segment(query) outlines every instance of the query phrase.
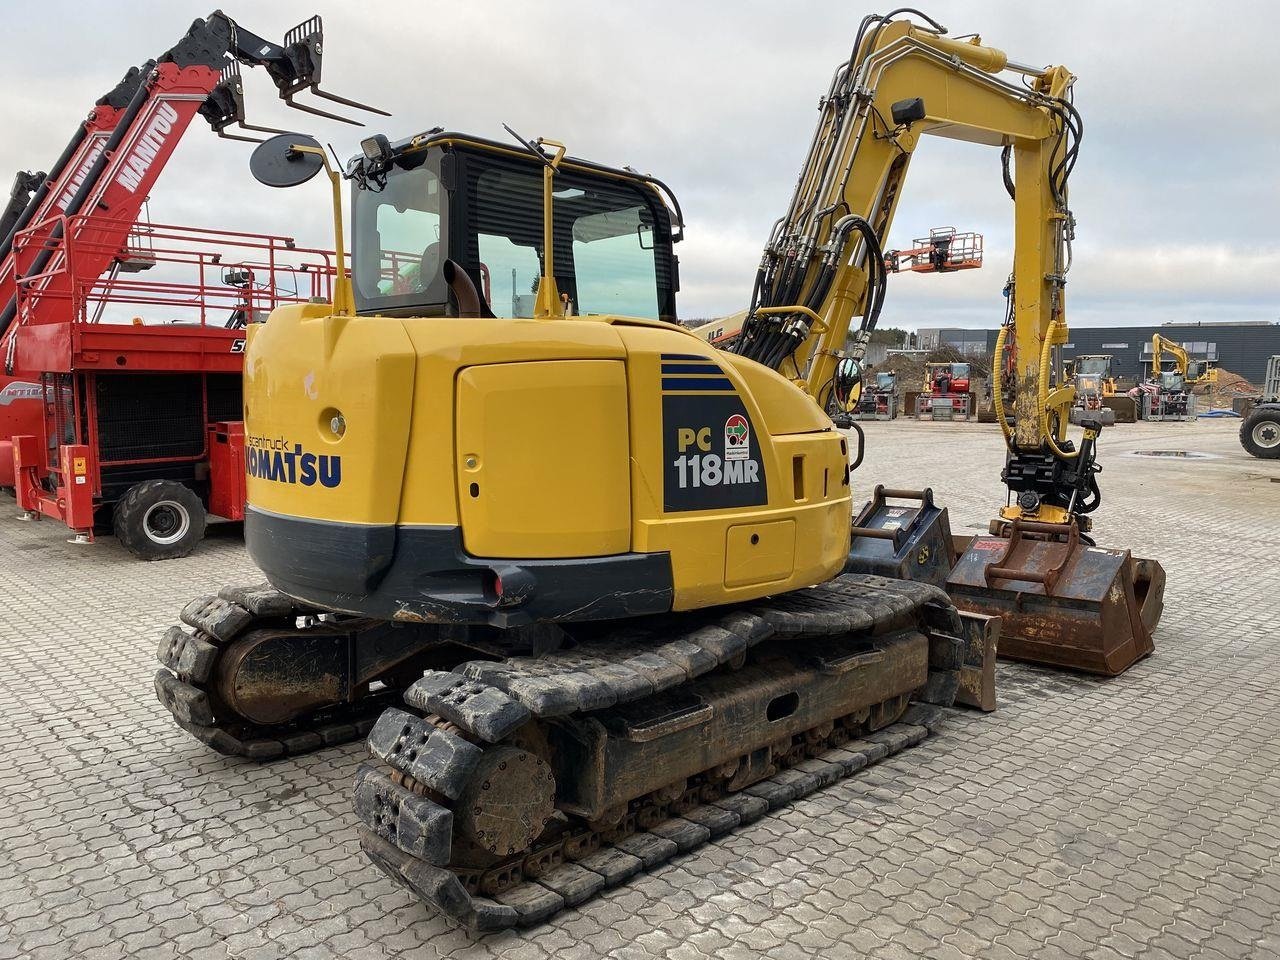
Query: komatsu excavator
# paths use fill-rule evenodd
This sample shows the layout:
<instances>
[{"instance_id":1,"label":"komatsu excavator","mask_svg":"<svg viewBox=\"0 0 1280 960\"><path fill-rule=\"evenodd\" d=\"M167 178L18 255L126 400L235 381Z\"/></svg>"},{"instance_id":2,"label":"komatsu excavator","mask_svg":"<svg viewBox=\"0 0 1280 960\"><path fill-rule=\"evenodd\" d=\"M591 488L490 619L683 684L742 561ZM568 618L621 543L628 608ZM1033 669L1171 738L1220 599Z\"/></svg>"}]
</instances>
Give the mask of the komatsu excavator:
<instances>
[{"instance_id":1,"label":"komatsu excavator","mask_svg":"<svg viewBox=\"0 0 1280 960\"><path fill-rule=\"evenodd\" d=\"M792 202L767 242L740 337L724 352L674 324L680 206L657 179L569 157L556 141L501 143L435 129L399 142L371 136L342 175L352 181L353 268L331 303L285 306L248 331L245 374L248 493L246 545L270 583L194 600L161 642L157 694L182 726L219 751L276 757L367 733L372 760L356 773L355 805L369 858L445 916L478 931L533 923L924 736L912 699L945 704L956 698L967 639L992 621L959 613L936 584L845 571L851 544L850 444L823 411L819 398L860 379L859 361L884 302L886 237L914 149L927 132L1003 147L1015 160L1017 301L1008 331L1020 351L1006 480L1019 501L1001 515L1027 543L1076 525L1096 495L1091 432L1078 449L1064 439L1071 389L1048 384L1049 350L1065 338L1063 286L1072 221L1065 191L1080 132L1066 69L1019 65L977 40L950 39L939 24L875 16L863 20L849 59L836 70ZM328 170L342 250L338 175L314 140L287 134L259 147L252 165L261 182L288 187Z\"/></svg>"}]
</instances>

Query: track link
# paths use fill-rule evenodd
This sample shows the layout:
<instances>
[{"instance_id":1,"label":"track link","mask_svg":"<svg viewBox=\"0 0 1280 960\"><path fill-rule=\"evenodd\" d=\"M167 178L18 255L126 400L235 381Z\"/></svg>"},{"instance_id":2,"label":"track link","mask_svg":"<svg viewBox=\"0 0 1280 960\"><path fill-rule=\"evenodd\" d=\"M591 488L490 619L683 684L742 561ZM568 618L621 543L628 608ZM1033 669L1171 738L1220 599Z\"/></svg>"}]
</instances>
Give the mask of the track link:
<instances>
[{"instance_id":1,"label":"track link","mask_svg":"<svg viewBox=\"0 0 1280 960\"><path fill-rule=\"evenodd\" d=\"M368 746L376 762L361 766L355 784L355 811L364 822L361 843L370 859L447 919L476 933L537 923L647 869L923 739L939 718L935 707L911 706L907 722L897 724L913 694L934 703L952 703L963 658L959 617L942 592L929 585L847 574L821 586L765 601L634 624L545 656L464 662L447 671L430 671L404 694L410 710L388 709L371 732ZM731 698L752 683L753 710L773 695L770 684L791 669L818 678L848 699L861 689L853 714L816 713L814 727L783 727L783 736L734 761L677 778L601 814L606 798L584 800L551 778L552 755L607 727L632 745L660 739L664 749L677 735L710 737L710 706L698 707L698 689L733 709ZM876 683L898 684L868 699L861 669ZM596 814L574 814L577 801L588 802ZM623 754L637 759L645 770L654 754ZM497 802L496 815L484 822L485 805Z\"/></svg>"},{"instance_id":2,"label":"track link","mask_svg":"<svg viewBox=\"0 0 1280 960\"><path fill-rule=\"evenodd\" d=\"M578 859L563 858L539 877L524 879L493 897L471 892L460 876L408 854L367 826L359 829L362 848L372 861L450 922L476 934L537 925L681 854L694 851L714 839L922 742L942 725L942 708L913 703L898 723L801 760L738 793L681 809L680 815L665 817L646 829L637 829L600 842Z\"/></svg>"},{"instance_id":3,"label":"track link","mask_svg":"<svg viewBox=\"0 0 1280 960\"><path fill-rule=\"evenodd\" d=\"M235 713L220 699L216 687L219 665L233 642L258 630L296 630L301 638L307 631L297 626L299 618L312 618L321 612L301 605L266 583L224 587L218 595L194 598L180 613L182 624L169 627L161 638L156 655L162 667L155 676L156 698L168 710L179 727L220 754L268 761L357 740L369 733L379 713L396 697L394 690L353 703L333 706L300 719L279 725L256 724Z\"/></svg>"}]
</instances>

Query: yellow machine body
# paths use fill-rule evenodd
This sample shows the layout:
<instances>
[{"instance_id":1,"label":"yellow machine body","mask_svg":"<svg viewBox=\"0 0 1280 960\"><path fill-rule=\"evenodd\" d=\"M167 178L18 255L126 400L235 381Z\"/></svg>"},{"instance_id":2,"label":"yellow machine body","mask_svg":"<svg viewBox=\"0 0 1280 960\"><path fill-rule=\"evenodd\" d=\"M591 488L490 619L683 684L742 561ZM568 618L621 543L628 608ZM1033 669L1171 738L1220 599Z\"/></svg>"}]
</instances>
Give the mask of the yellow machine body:
<instances>
[{"instance_id":1,"label":"yellow machine body","mask_svg":"<svg viewBox=\"0 0 1280 960\"><path fill-rule=\"evenodd\" d=\"M421 578L421 588L386 596L386 615L403 620L475 620L505 624L545 618L611 616L629 602L638 610L691 609L773 594L824 581L841 570L848 552L850 503L847 443L807 395L773 370L719 351L669 323L614 317L519 319L398 318L330 315L323 306L283 308L249 335L245 380L250 546L273 580L303 599L366 614L394 564L413 565L396 584ZM414 537L425 531L460 545L474 562L451 564L429 550L417 555ZM615 584L621 595L601 604L599 576L609 557L636 579Z\"/></svg>"}]
</instances>

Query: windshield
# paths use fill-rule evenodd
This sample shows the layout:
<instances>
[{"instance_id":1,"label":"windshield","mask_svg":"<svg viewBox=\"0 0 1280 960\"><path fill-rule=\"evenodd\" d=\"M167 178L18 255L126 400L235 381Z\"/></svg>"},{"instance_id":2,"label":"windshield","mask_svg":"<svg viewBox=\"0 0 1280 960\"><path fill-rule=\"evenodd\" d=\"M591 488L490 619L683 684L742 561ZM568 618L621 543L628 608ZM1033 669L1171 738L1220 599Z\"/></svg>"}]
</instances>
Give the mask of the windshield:
<instances>
[{"instance_id":1,"label":"windshield","mask_svg":"<svg viewBox=\"0 0 1280 960\"><path fill-rule=\"evenodd\" d=\"M1078 359L1076 365L1077 374L1082 375L1105 376L1109 368L1109 359L1105 357L1084 357Z\"/></svg>"},{"instance_id":2,"label":"windshield","mask_svg":"<svg viewBox=\"0 0 1280 960\"><path fill-rule=\"evenodd\" d=\"M375 303L382 306L429 302L443 299L441 190L438 174L425 164L412 169L395 171L380 189L357 190L354 195L353 282L359 308Z\"/></svg>"},{"instance_id":3,"label":"windshield","mask_svg":"<svg viewBox=\"0 0 1280 960\"><path fill-rule=\"evenodd\" d=\"M449 313L450 294L441 269L446 258L464 267L495 317L532 318L544 259L543 165L534 159L460 146L401 154L383 176L353 193L353 276L359 311L431 316ZM674 320L674 275L669 216L655 190L625 176L574 167L565 162L553 180L554 275L565 313L576 315L604 314Z\"/></svg>"},{"instance_id":4,"label":"windshield","mask_svg":"<svg viewBox=\"0 0 1280 960\"><path fill-rule=\"evenodd\" d=\"M574 314L615 314L652 318L659 317L660 259L656 256L654 199L632 183L563 169L555 175L552 206L555 235L554 274L566 307ZM461 230L464 255L492 277L491 310L502 317L531 317L543 260L543 167L490 155L470 155L466 160L469 195L468 213Z\"/></svg>"}]
</instances>

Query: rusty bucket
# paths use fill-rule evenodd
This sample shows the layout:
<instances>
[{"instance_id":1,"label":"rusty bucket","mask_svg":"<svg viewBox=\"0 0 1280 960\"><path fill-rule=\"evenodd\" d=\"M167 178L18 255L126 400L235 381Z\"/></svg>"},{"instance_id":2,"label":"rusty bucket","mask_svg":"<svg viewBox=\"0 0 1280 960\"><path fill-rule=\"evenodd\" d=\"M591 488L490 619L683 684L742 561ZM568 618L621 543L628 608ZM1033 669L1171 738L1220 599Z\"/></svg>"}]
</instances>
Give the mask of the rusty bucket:
<instances>
[{"instance_id":1,"label":"rusty bucket","mask_svg":"<svg viewBox=\"0 0 1280 960\"><path fill-rule=\"evenodd\" d=\"M1006 536L976 536L963 548L946 586L958 609L1001 618L999 656L1107 676L1118 675L1154 650L1153 633L1163 610L1165 572L1157 561L1132 557L1129 551L1098 548L1081 538L1077 525L1016 521L1009 524Z\"/></svg>"}]
</instances>

